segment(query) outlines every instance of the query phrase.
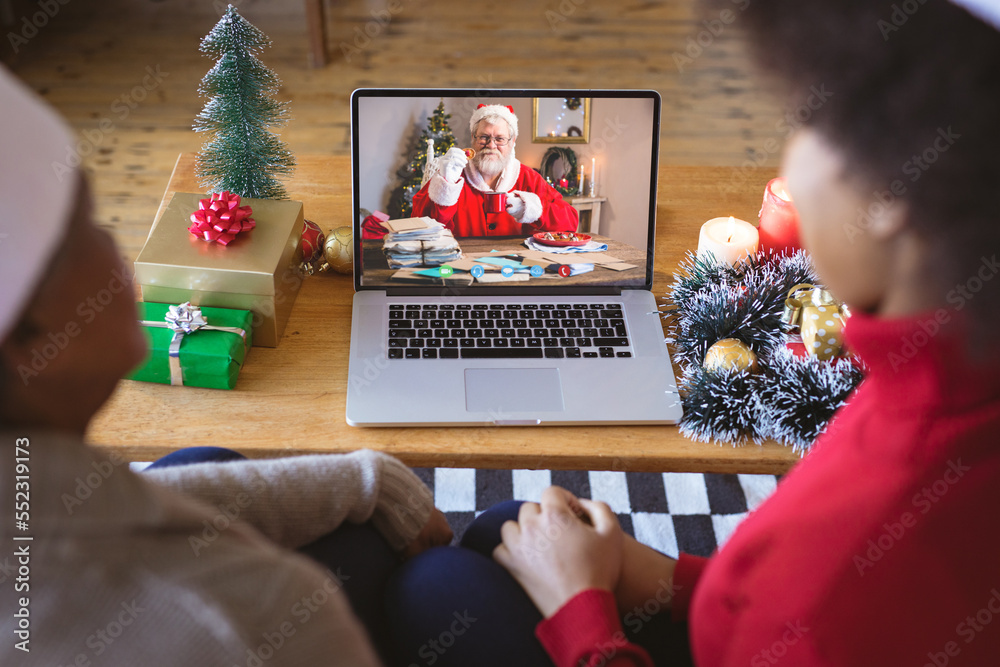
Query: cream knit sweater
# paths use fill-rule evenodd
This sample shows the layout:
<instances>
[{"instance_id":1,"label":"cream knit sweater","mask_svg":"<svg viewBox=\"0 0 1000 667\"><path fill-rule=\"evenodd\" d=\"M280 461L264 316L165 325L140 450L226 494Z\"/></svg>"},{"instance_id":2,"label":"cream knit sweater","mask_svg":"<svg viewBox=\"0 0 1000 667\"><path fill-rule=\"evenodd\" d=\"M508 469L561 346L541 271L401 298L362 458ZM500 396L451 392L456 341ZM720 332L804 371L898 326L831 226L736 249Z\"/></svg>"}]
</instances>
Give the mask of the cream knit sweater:
<instances>
[{"instance_id":1,"label":"cream knit sweater","mask_svg":"<svg viewBox=\"0 0 1000 667\"><path fill-rule=\"evenodd\" d=\"M21 434L0 432L0 663L4 665L73 665L274 667L288 665L376 665L378 661L335 576L291 550L332 531L343 522L372 521L393 547L401 549L419 533L434 506L429 490L399 460L374 452L195 465L134 475L122 459L103 457L73 437L37 434L15 449ZM28 530L19 529L15 493L25 490L16 458L31 471Z\"/></svg>"}]
</instances>

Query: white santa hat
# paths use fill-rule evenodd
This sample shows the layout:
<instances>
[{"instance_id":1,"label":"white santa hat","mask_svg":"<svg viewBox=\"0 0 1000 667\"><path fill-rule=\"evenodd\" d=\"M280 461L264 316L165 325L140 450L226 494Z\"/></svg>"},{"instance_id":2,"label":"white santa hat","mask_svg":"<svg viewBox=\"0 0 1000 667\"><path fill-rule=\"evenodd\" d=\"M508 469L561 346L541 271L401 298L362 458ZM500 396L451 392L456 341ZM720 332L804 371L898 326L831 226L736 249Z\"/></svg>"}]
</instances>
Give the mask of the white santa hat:
<instances>
[{"instance_id":1,"label":"white santa hat","mask_svg":"<svg viewBox=\"0 0 1000 667\"><path fill-rule=\"evenodd\" d=\"M511 138L515 140L518 135L518 120L513 111L513 106L500 105L496 104L490 105L480 104L473 113L470 120L470 132L474 133L476 125L482 120L489 117L500 117L506 121L510 127L511 131Z\"/></svg>"},{"instance_id":2,"label":"white santa hat","mask_svg":"<svg viewBox=\"0 0 1000 667\"><path fill-rule=\"evenodd\" d=\"M4 341L21 316L65 234L74 203L78 181L77 172L65 164L74 142L74 135L53 109L5 68L0 66L0 208L0 342Z\"/></svg>"},{"instance_id":3,"label":"white santa hat","mask_svg":"<svg viewBox=\"0 0 1000 667\"><path fill-rule=\"evenodd\" d=\"M1000 30L1000 3L996 0L950 0L954 4L960 6L979 19Z\"/></svg>"}]
</instances>

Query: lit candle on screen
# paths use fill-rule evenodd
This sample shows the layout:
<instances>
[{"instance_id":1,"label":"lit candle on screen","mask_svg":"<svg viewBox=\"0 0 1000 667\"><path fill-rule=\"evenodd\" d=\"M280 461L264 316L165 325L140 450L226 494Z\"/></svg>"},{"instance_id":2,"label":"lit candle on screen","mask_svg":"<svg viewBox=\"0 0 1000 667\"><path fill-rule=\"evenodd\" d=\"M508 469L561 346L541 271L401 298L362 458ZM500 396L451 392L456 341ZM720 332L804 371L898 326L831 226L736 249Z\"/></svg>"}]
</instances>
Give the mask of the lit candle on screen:
<instances>
[{"instance_id":1,"label":"lit candle on screen","mask_svg":"<svg viewBox=\"0 0 1000 667\"><path fill-rule=\"evenodd\" d=\"M748 222L731 216L713 218L704 223L700 232L697 254L703 256L710 252L718 259L729 264L734 264L745 257L756 253L758 248L758 230Z\"/></svg>"},{"instance_id":2,"label":"lit candle on screen","mask_svg":"<svg viewBox=\"0 0 1000 667\"><path fill-rule=\"evenodd\" d=\"M799 233L799 217L783 178L775 178L768 183L765 189L762 206L759 215L759 226L760 248L763 252L771 251L777 253L791 253L801 248Z\"/></svg>"}]
</instances>

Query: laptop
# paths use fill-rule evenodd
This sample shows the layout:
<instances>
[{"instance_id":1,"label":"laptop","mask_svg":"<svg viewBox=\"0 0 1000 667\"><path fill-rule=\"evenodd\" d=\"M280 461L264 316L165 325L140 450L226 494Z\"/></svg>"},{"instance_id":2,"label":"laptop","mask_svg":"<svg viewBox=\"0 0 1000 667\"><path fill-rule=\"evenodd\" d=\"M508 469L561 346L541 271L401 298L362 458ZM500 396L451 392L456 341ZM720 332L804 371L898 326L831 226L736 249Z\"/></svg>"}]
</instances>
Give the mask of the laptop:
<instances>
[{"instance_id":1,"label":"laptop","mask_svg":"<svg viewBox=\"0 0 1000 667\"><path fill-rule=\"evenodd\" d=\"M682 409L652 287L660 97L654 90L554 90L358 89L351 97L355 293L353 304L346 419L354 426L673 424L682 417ZM431 118L445 122L468 163L442 156L451 140L446 131L431 131L437 143L430 157L421 151ZM490 168L489 160L501 160L502 172ZM481 120L473 137L471 120ZM431 178L412 176L422 169Z\"/></svg>"}]
</instances>

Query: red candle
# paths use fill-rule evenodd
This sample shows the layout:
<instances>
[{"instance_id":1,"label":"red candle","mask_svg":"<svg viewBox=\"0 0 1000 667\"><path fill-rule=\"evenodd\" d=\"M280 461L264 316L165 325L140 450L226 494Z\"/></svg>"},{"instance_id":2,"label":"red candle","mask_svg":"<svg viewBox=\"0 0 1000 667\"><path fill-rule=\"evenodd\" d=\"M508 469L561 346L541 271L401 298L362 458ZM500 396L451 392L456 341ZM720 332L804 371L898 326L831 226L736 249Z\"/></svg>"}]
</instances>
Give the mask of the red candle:
<instances>
[{"instance_id":1,"label":"red candle","mask_svg":"<svg viewBox=\"0 0 1000 667\"><path fill-rule=\"evenodd\" d=\"M760 250L764 252L791 253L801 248L799 233L799 217L791 197L787 191L784 179L779 177L771 180L766 186L759 216L759 228Z\"/></svg>"}]
</instances>

